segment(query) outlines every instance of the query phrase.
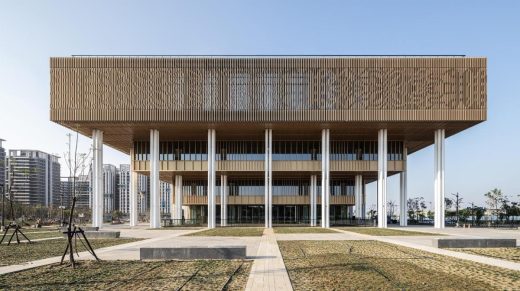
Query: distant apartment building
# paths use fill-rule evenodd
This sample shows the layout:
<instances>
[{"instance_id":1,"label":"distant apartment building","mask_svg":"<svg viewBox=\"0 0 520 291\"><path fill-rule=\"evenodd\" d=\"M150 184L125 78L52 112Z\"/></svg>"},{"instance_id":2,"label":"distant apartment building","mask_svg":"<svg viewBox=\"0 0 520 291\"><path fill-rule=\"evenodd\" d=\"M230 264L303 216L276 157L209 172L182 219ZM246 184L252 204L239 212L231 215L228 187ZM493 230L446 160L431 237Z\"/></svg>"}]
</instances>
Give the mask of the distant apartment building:
<instances>
[{"instance_id":1,"label":"distant apartment building","mask_svg":"<svg viewBox=\"0 0 520 291\"><path fill-rule=\"evenodd\" d=\"M121 164L119 170L119 203L120 201L119 209L122 213L126 214L130 212L129 198L130 192L129 194L130 184L130 165L128 164Z\"/></svg>"},{"instance_id":2,"label":"distant apartment building","mask_svg":"<svg viewBox=\"0 0 520 291\"><path fill-rule=\"evenodd\" d=\"M129 164L121 164L119 170L119 197L120 205L119 210L127 215L130 211L130 173L131 169ZM138 184L137 188L138 202L138 208L140 213L144 213L148 210L149 200L149 178L150 177L138 174L137 182ZM162 181L160 183L161 200L160 198L161 212L164 213L170 213L170 197L171 193L170 184Z\"/></svg>"},{"instance_id":3,"label":"distant apartment building","mask_svg":"<svg viewBox=\"0 0 520 291\"><path fill-rule=\"evenodd\" d=\"M56 200L60 198L61 194L60 187L60 170L59 157L36 150L9 150L9 156L7 161L8 175L7 179L13 200L26 205L33 205L52 206Z\"/></svg>"},{"instance_id":4,"label":"distant apartment building","mask_svg":"<svg viewBox=\"0 0 520 291\"><path fill-rule=\"evenodd\" d=\"M110 213L115 210L119 208L119 198L118 183L119 185L118 169L116 166L109 164L105 164L103 167L104 203L104 213Z\"/></svg>"},{"instance_id":5,"label":"distant apartment building","mask_svg":"<svg viewBox=\"0 0 520 291\"><path fill-rule=\"evenodd\" d=\"M6 140L0 139L0 194L1 194L5 193L5 189L6 177L6 153L2 143Z\"/></svg>"},{"instance_id":6,"label":"distant apartment building","mask_svg":"<svg viewBox=\"0 0 520 291\"><path fill-rule=\"evenodd\" d=\"M75 178L75 183L72 178L67 177L65 181L61 181L61 196L59 200L54 200L59 203L53 205L57 206L61 206L62 205L68 208L72 207L72 198L76 195L76 209L85 209L89 208L90 187L90 181L87 175L81 175Z\"/></svg>"},{"instance_id":7,"label":"distant apartment building","mask_svg":"<svg viewBox=\"0 0 520 291\"><path fill-rule=\"evenodd\" d=\"M144 175L138 174L137 183L137 196L138 207L138 211L140 214L145 213L149 210L150 186L150 177Z\"/></svg>"},{"instance_id":8,"label":"distant apartment building","mask_svg":"<svg viewBox=\"0 0 520 291\"><path fill-rule=\"evenodd\" d=\"M161 213L165 214L166 213L170 213L170 206L171 184L163 181L160 181L160 209Z\"/></svg>"}]
</instances>

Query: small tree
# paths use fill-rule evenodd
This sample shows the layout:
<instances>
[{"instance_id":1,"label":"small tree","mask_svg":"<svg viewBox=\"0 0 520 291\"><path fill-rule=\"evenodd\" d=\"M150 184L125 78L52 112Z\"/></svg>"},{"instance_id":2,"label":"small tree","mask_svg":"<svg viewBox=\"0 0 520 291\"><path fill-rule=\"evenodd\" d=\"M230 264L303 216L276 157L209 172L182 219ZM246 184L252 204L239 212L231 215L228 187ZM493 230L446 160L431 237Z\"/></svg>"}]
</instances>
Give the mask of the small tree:
<instances>
[{"instance_id":1,"label":"small tree","mask_svg":"<svg viewBox=\"0 0 520 291\"><path fill-rule=\"evenodd\" d=\"M488 204L495 215L497 218L499 215L499 206L502 202L504 198L504 196L501 190L497 188L494 189L486 193L485 196L487 199L486 203Z\"/></svg>"},{"instance_id":2,"label":"small tree","mask_svg":"<svg viewBox=\"0 0 520 291\"><path fill-rule=\"evenodd\" d=\"M393 216L394 218L395 211L395 207L396 209L397 205L395 201L388 201L387 206L388 210L388 214L387 214L390 218L391 220Z\"/></svg>"},{"instance_id":3,"label":"small tree","mask_svg":"<svg viewBox=\"0 0 520 291\"><path fill-rule=\"evenodd\" d=\"M119 224L121 221L122 216L123 218L123 214L122 212L118 210L114 210L112 213L113 220L117 220Z\"/></svg>"}]
</instances>

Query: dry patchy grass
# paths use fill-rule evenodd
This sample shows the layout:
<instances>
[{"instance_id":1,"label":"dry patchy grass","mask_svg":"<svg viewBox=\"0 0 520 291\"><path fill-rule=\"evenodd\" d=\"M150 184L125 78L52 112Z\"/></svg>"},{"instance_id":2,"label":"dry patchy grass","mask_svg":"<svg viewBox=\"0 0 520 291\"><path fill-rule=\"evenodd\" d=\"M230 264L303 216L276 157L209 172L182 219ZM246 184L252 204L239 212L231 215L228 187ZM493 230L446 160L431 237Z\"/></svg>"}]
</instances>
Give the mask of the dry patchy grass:
<instances>
[{"instance_id":1,"label":"dry patchy grass","mask_svg":"<svg viewBox=\"0 0 520 291\"><path fill-rule=\"evenodd\" d=\"M287 234L314 233L338 233L338 232L332 229L328 229L319 227L275 227L273 232L280 234Z\"/></svg>"},{"instance_id":2,"label":"dry patchy grass","mask_svg":"<svg viewBox=\"0 0 520 291\"><path fill-rule=\"evenodd\" d=\"M22 229L23 234L25 234L30 240L48 238L63 237L63 236L62 232L56 229L39 230L35 229ZM14 231L14 230L10 229L6 235L4 242L5 243L9 240ZM25 238L21 235L19 234L18 236L20 240L21 241L25 241ZM11 241L11 243L15 242L16 244L16 236L14 236ZM4 233L5 232L1 232L2 237Z\"/></svg>"},{"instance_id":3,"label":"dry patchy grass","mask_svg":"<svg viewBox=\"0 0 520 291\"><path fill-rule=\"evenodd\" d=\"M500 259L516 262L520 262L520 248L453 248L449 250L467 253L469 254L485 256Z\"/></svg>"},{"instance_id":4,"label":"dry patchy grass","mask_svg":"<svg viewBox=\"0 0 520 291\"><path fill-rule=\"evenodd\" d=\"M61 256L65 250L67 241L63 238L58 240L51 240L34 242L30 244L26 243L11 243L11 245L0 245L0 266L10 265L57 256ZM119 238L117 239L90 239L89 241L94 249L133 242L141 239L135 239ZM78 241L77 248L79 252L86 250L82 244Z\"/></svg>"},{"instance_id":5,"label":"dry patchy grass","mask_svg":"<svg viewBox=\"0 0 520 291\"><path fill-rule=\"evenodd\" d=\"M262 236L263 234L264 228L254 227L225 227L221 228L210 229L194 233L186 234L186 236L240 236L238 237L245 236Z\"/></svg>"},{"instance_id":6,"label":"dry patchy grass","mask_svg":"<svg viewBox=\"0 0 520 291\"><path fill-rule=\"evenodd\" d=\"M489 290L520 289L520 272L494 267L472 262L425 252L400 246L374 241L278 241L280 249L293 286L295 290L384 290L388 289L435 290Z\"/></svg>"},{"instance_id":7,"label":"dry patchy grass","mask_svg":"<svg viewBox=\"0 0 520 291\"><path fill-rule=\"evenodd\" d=\"M150 261L146 262L138 261L79 261L78 268L74 269L56 264L34 269L25 270L17 273L17 278L23 278L23 280L13 280L11 274L0 275L0 289L13 290L123 290L177 290L181 289L186 290L244 290L247 282L252 262L239 260L199 260L197 261Z\"/></svg>"},{"instance_id":8,"label":"dry patchy grass","mask_svg":"<svg viewBox=\"0 0 520 291\"><path fill-rule=\"evenodd\" d=\"M336 229L352 232L369 235L380 236L438 236L443 234L430 233L426 232L411 231L394 229L385 228L363 227L339 227Z\"/></svg>"}]
</instances>

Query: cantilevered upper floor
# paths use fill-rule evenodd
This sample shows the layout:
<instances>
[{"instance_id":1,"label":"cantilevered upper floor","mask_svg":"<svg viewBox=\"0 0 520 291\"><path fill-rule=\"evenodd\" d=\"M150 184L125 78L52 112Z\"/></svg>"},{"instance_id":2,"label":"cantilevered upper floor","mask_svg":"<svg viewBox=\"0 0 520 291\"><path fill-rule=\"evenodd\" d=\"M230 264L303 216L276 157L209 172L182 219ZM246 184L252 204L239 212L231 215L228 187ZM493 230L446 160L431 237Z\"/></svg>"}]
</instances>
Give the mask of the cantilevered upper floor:
<instances>
[{"instance_id":1,"label":"cantilevered upper floor","mask_svg":"<svg viewBox=\"0 0 520 291\"><path fill-rule=\"evenodd\" d=\"M273 128L273 134L302 140L312 138L323 128L329 128L332 134L351 140L374 140L380 127L388 129L388 139L404 141L410 153L433 143L433 131L442 127L449 136L485 120L487 103L486 78L486 59L461 56L382 56L378 57L326 56L80 56L51 58L51 95L50 110L51 120L89 136L95 128L103 131L105 143L128 154L135 141L148 140L150 128L159 129L162 141L199 139L209 127L216 129L221 139L255 139L266 128Z\"/></svg>"}]
</instances>

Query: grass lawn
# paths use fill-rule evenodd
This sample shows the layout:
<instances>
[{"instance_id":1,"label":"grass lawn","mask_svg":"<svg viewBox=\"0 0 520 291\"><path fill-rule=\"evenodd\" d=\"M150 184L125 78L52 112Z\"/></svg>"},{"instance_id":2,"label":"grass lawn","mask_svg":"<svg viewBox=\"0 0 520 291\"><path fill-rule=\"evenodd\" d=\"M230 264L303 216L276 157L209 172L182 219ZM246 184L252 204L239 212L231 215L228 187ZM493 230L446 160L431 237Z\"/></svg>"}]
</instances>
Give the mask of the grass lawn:
<instances>
[{"instance_id":1,"label":"grass lawn","mask_svg":"<svg viewBox=\"0 0 520 291\"><path fill-rule=\"evenodd\" d=\"M158 261L154 262L130 261L80 261L76 269L56 264L22 271L17 273L15 277L10 274L0 275L0 289L23 290L148 290L244 290L246 285L252 262L237 260L198 260L196 261ZM13 278L24 278L15 280Z\"/></svg>"},{"instance_id":2,"label":"grass lawn","mask_svg":"<svg viewBox=\"0 0 520 291\"><path fill-rule=\"evenodd\" d=\"M400 246L374 241L278 241L279 246L294 290L397 290L401 289L412 290L489 290L520 289L520 272L500 268L430 253Z\"/></svg>"},{"instance_id":3,"label":"grass lawn","mask_svg":"<svg viewBox=\"0 0 520 291\"><path fill-rule=\"evenodd\" d=\"M186 236L240 236L238 237L245 236L262 236L264 228L256 227L224 227L220 228L210 229L190 234L186 234Z\"/></svg>"},{"instance_id":4,"label":"grass lawn","mask_svg":"<svg viewBox=\"0 0 520 291\"><path fill-rule=\"evenodd\" d=\"M170 226L170 227L152 228L148 228L145 230L199 230L204 228L205 227L187 226Z\"/></svg>"},{"instance_id":5,"label":"grass lawn","mask_svg":"<svg viewBox=\"0 0 520 291\"><path fill-rule=\"evenodd\" d=\"M338 233L338 232L332 229L328 229L319 227L275 227L273 232L280 234L291 234L296 233L294 234L307 233Z\"/></svg>"},{"instance_id":6,"label":"grass lawn","mask_svg":"<svg viewBox=\"0 0 520 291\"><path fill-rule=\"evenodd\" d=\"M452 248L447 250L449 250L467 253L469 254L485 256L500 259L516 262L520 262L520 248L458 248Z\"/></svg>"},{"instance_id":7,"label":"grass lawn","mask_svg":"<svg viewBox=\"0 0 520 291\"><path fill-rule=\"evenodd\" d=\"M363 234L369 235L380 236L437 236L443 234L429 233L427 232L409 231L395 229L367 227L337 227L337 229Z\"/></svg>"},{"instance_id":8,"label":"grass lawn","mask_svg":"<svg viewBox=\"0 0 520 291\"><path fill-rule=\"evenodd\" d=\"M56 229L44 229L46 230L38 229L25 228L21 230L30 240L37 239L48 238L59 237L63 237L63 236L62 232ZM6 236L5 240L4 238L4 243L5 243L10 239L11 235L11 234L15 231L10 229ZM20 241L24 241L25 240L22 235L18 235ZM11 243L16 242L16 236L14 236L11 242ZM4 232L0 233L3 237Z\"/></svg>"},{"instance_id":9,"label":"grass lawn","mask_svg":"<svg viewBox=\"0 0 520 291\"><path fill-rule=\"evenodd\" d=\"M29 244L25 243L6 245L7 244L0 245L0 266L12 265L56 256L61 256L65 250L67 241L63 238L58 240L54 240L40 241ZM121 238L117 239L90 239L89 241L94 249L132 242L140 240L141 239L134 239ZM86 250L80 242L78 242L78 251L81 252Z\"/></svg>"}]
</instances>

